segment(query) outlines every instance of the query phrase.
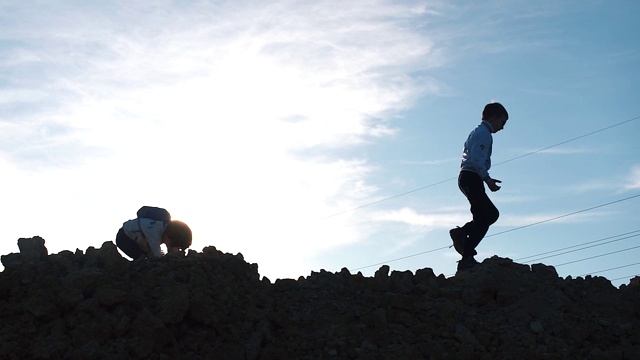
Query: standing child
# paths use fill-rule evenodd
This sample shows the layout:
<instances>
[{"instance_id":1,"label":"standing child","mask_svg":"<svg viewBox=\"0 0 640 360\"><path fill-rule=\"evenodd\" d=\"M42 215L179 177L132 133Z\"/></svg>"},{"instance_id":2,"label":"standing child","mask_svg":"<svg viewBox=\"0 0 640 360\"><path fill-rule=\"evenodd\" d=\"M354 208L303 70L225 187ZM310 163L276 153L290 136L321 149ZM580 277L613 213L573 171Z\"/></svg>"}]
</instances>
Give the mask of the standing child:
<instances>
[{"instance_id":1,"label":"standing child","mask_svg":"<svg viewBox=\"0 0 640 360\"><path fill-rule=\"evenodd\" d=\"M174 220L172 222L170 215L165 209L145 206L143 206L137 213L137 218L126 221L118 232L116 238L116 245L128 256L135 260L144 257L148 258L152 256L161 257L164 255L161 249L161 244L165 244L168 252L184 251L192 245L192 233L190 228L183 222Z\"/></svg>"},{"instance_id":2,"label":"standing child","mask_svg":"<svg viewBox=\"0 0 640 360\"><path fill-rule=\"evenodd\" d=\"M471 205L472 220L463 226L450 230L450 234L456 251L462 255L462 259L458 263L457 270L462 271L473 267L478 264L474 257L477 253L475 249L486 234L490 226L497 221L499 214L498 210L486 194L483 181L492 192L499 191L501 181L491 178L488 172L491 166L491 159L493 139L491 135L503 129L508 119L508 114L506 110L500 103L495 102L486 105L482 114L482 122L469 135L464 145L461 167L458 182L458 186Z\"/></svg>"}]
</instances>

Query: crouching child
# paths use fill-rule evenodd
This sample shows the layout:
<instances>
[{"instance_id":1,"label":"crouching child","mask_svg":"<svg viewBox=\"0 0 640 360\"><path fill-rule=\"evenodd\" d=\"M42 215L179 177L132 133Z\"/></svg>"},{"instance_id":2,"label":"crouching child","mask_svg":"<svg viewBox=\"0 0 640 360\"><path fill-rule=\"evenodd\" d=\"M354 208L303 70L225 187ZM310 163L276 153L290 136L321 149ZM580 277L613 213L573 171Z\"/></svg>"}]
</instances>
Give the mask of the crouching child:
<instances>
[{"instance_id":1,"label":"crouching child","mask_svg":"<svg viewBox=\"0 0 640 360\"><path fill-rule=\"evenodd\" d=\"M184 222L173 220L167 210L155 207L143 206L137 213L137 218L125 222L116 235L116 244L118 248L128 256L134 260L141 258L158 257L162 257L164 254L161 248L162 243L166 246L168 252L173 252L184 251L192 245L192 233L190 228Z\"/></svg>"}]
</instances>

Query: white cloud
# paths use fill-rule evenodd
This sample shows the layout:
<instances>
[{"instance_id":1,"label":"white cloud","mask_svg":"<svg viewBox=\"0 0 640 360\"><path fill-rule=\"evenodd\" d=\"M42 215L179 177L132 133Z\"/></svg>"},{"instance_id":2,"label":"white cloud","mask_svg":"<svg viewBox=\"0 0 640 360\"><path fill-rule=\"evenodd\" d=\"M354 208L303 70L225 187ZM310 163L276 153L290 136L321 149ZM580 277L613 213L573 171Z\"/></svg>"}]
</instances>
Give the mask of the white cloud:
<instances>
[{"instance_id":1,"label":"white cloud","mask_svg":"<svg viewBox=\"0 0 640 360\"><path fill-rule=\"evenodd\" d=\"M627 174L622 175L610 176L603 179L595 179L582 183L578 183L568 187L568 190L576 193L587 193L599 190L616 190L617 193L621 193L627 191L640 189L640 165L636 165L631 167Z\"/></svg>"},{"instance_id":2,"label":"white cloud","mask_svg":"<svg viewBox=\"0 0 640 360\"><path fill-rule=\"evenodd\" d=\"M456 164L460 162L460 157L451 157L453 158L441 159L433 160L411 161L407 160L405 161L401 161L402 164L413 165L429 166L433 166L445 164Z\"/></svg>"},{"instance_id":3,"label":"white cloud","mask_svg":"<svg viewBox=\"0 0 640 360\"><path fill-rule=\"evenodd\" d=\"M458 225L462 225L469 220L468 217L467 210L455 211L450 212L446 210L436 214L422 214L411 208L403 208L398 210L384 211L378 212L372 215L373 219L379 221L387 221L405 224L421 231L427 231L437 229L450 228Z\"/></svg>"},{"instance_id":4,"label":"white cloud","mask_svg":"<svg viewBox=\"0 0 640 360\"><path fill-rule=\"evenodd\" d=\"M23 26L12 21L0 29L20 46L0 48L5 56L16 60L0 64L15 86L1 90L0 107L18 100L26 107L0 119L3 145L4 168L10 169L14 182L1 190L8 206L19 210L3 214L5 219L16 224L6 236L10 238L35 235L32 230L46 238L50 252L95 246L112 239L116 229L142 205L164 206L195 229L194 249L213 244L223 251L242 252L248 261L259 262L263 276L295 276L308 269L308 259L320 250L361 240L367 233L347 215L324 222L319 219L376 197L376 188L366 182L374 167L364 159L322 154L322 149L346 149L373 139L394 134L392 119L421 93L438 90L440 86L426 77L408 77L407 72L437 66L444 61L429 39L411 27L430 11L417 10L412 4L356 2L281 2L270 4L244 2L222 5L210 3L173 8L153 3L130 3L89 8L53 7L39 11L17 5L8 12L23 17ZM36 205L33 213L20 203L27 200ZM3 248L2 253L16 250Z\"/></svg>"},{"instance_id":5,"label":"white cloud","mask_svg":"<svg viewBox=\"0 0 640 360\"><path fill-rule=\"evenodd\" d=\"M578 194L589 193L596 191L611 189L616 187L615 182L610 179L596 179L588 181L581 183L577 183L567 186L567 192L576 193Z\"/></svg>"},{"instance_id":6,"label":"white cloud","mask_svg":"<svg viewBox=\"0 0 640 360\"><path fill-rule=\"evenodd\" d=\"M630 190L635 190L640 189L640 165L634 165L630 171L625 188L625 189Z\"/></svg>"}]
</instances>

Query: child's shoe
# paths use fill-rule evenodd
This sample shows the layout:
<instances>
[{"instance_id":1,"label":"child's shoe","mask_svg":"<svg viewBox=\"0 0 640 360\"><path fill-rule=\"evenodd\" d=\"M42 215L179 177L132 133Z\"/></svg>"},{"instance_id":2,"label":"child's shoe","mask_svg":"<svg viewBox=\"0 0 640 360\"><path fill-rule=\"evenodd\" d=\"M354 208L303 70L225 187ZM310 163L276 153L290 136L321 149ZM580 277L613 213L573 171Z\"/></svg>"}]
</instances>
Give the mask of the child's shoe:
<instances>
[{"instance_id":1,"label":"child's shoe","mask_svg":"<svg viewBox=\"0 0 640 360\"><path fill-rule=\"evenodd\" d=\"M453 241L453 245L456 251L461 255L463 255L465 239L466 241L467 237L465 230L459 227L454 228L456 229L451 229L449 233L450 233L450 236Z\"/></svg>"}]
</instances>

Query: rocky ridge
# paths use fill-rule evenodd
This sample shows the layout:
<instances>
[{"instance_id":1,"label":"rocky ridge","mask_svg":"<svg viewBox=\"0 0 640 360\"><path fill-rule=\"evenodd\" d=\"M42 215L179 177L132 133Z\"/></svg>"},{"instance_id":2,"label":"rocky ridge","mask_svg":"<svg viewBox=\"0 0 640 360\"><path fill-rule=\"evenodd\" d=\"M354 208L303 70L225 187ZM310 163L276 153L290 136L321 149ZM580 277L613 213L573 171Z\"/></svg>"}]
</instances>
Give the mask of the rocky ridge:
<instances>
[{"instance_id":1,"label":"rocky ridge","mask_svg":"<svg viewBox=\"0 0 640 360\"><path fill-rule=\"evenodd\" d=\"M530 266L497 257L485 260L481 266L450 278L435 275L431 269L389 273L389 266L382 266L372 278L350 273L346 268L336 273L322 271L297 279L270 280L259 276L257 264L247 264L241 255L225 254L211 247L184 255L130 262L121 256L112 242L106 242L98 249L67 251L49 255L41 237L17 240L20 252L1 256L5 269L0 275L0 359L100 359L123 358L158 359L558 359L640 359L640 277L617 289L603 277L559 278L553 267L540 264Z\"/></svg>"}]
</instances>

